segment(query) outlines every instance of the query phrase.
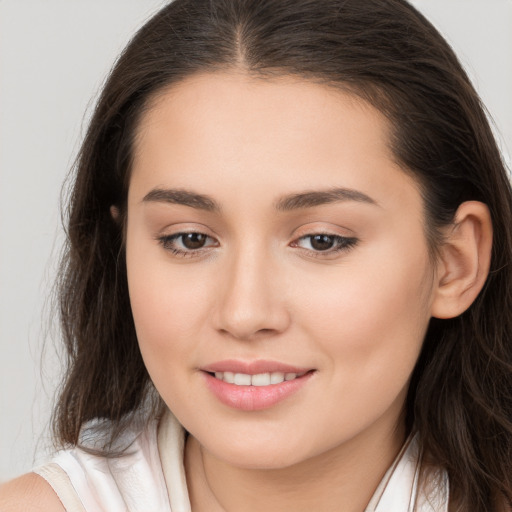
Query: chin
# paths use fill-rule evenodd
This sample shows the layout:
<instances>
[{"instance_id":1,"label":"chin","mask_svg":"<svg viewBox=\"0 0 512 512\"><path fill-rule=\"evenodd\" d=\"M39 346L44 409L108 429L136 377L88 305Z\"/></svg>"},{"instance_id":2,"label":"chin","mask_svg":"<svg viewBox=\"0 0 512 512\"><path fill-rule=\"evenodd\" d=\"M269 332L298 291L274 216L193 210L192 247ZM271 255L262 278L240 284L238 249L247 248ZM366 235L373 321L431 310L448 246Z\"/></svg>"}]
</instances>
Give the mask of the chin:
<instances>
[{"instance_id":1,"label":"chin","mask_svg":"<svg viewBox=\"0 0 512 512\"><path fill-rule=\"evenodd\" d=\"M229 437L222 441L217 437L211 442L204 442L199 437L200 444L216 458L223 460L227 464L243 469L259 470L282 469L295 465L309 458L315 454L308 451L302 439L294 442L279 435L270 440L248 436L244 438L233 439Z\"/></svg>"}]
</instances>

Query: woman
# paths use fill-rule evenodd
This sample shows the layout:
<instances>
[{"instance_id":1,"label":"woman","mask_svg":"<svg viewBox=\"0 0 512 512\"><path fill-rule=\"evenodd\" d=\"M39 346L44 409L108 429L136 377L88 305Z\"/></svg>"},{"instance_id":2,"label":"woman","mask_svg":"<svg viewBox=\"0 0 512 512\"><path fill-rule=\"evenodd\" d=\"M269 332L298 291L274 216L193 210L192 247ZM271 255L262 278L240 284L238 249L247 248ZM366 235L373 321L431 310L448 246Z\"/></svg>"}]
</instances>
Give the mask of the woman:
<instances>
[{"instance_id":1,"label":"woman","mask_svg":"<svg viewBox=\"0 0 512 512\"><path fill-rule=\"evenodd\" d=\"M448 44L420 14L402 0L297 1L175 0L145 25L123 52L104 89L79 156L69 210L69 251L63 263L60 286L63 333L69 352L69 370L55 414L55 437L62 449L51 462L3 489L12 510L43 502L45 510L140 510L245 511L260 510L427 511L502 511L511 505L510 453L512 444L510 319L511 195L509 181L478 98Z\"/></svg>"}]
</instances>

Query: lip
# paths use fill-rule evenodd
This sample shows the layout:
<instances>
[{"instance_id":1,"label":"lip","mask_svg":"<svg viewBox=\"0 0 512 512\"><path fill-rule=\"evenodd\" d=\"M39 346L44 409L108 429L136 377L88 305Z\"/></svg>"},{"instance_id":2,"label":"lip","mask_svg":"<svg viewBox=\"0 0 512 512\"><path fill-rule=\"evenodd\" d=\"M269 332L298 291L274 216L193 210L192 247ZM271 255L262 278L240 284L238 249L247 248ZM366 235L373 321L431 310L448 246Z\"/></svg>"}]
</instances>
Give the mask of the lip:
<instances>
[{"instance_id":1,"label":"lip","mask_svg":"<svg viewBox=\"0 0 512 512\"><path fill-rule=\"evenodd\" d=\"M311 368L302 368L275 361L267 360L244 361L240 360L222 360L200 368L202 371L211 373L220 372L225 372L242 373L252 375L263 373L270 373L274 372L291 373L303 374L313 369Z\"/></svg>"},{"instance_id":2,"label":"lip","mask_svg":"<svg viewBox=\"0 0 512 512\"><path fill-rule=\"evenodd\" d=\"M217 362L200 369L206 385L209 390L220 402L228 407L244 411L256 411L270 408L287 399L296 393L308 383L316 370L309 368L301 368L273 361L256 361L248 362L231 360ZM237 385L228 383L216 378L212 372L227 372L251 374L279 372L286 373L296 373L300 376L292 380L266 386Z\"/></svg>"}]
</instances>

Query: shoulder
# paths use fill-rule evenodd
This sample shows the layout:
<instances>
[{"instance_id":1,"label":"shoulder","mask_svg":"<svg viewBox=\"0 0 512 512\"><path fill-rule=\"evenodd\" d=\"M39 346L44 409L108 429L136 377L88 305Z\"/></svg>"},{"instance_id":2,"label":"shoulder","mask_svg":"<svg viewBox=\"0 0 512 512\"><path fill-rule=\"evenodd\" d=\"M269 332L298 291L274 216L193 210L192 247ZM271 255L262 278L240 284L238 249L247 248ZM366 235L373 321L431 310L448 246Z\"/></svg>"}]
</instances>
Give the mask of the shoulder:
<instances>
[{"instance_id":1,"label":"shoulder","mask_svg":"<svg viewBox=\"0 0 512 512\"><path fill-rule=\"evenodd\" d=\"M40 511L51 512L65 512L65 508L50 485L40 476L34 473L28 473L4 484L0 485L0 510L3 512L36 512Z\"/></svg>"}]
</instances>

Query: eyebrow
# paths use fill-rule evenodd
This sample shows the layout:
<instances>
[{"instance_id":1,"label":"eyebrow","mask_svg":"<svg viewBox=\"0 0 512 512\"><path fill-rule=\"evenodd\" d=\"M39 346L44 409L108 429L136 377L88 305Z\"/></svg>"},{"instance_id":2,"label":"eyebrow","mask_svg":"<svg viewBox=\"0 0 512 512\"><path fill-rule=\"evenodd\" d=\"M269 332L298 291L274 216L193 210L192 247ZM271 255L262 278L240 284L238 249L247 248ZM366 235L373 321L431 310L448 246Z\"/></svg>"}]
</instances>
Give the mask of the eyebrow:
<instances>
[{"instance_id":1,"label":"eyebrow","mask_svg":"<svg viewBox=\"0 0 512 512\"><path fill-rule=\"evenodd\" d=\"M143 197L143 202L159 202L182 205L211 212L219 212L221 209L219 204L214 200L208 196L183 189L163 189L157 188L152 190Z\"/></svg>"},{"instance_id":2,"label":"eyebrow","mask_svg":"<svg viewBox=\"0 0 512 512\"><path fill-rule=\"evenodd\" d=\"M365 203L378 206L377 202L367 195L359 191L345 188L334 188L332 189L313 191L309 191L293 194L279 199L275 205L276 210L281 211L289 211L299 209L303 209L338 202L353 201Z\"/></svg>"},{"instance_id":3,"label":"eyebrow","mask_svg":"<svg viewBox=\"0 0 512 512\"><path fill-rule=\"evenodd\" d=\"M360 202L372 205L378 205L375 200L360 191L344 188L335 188L326 190L310 191L296 193L282 197L274 204L275 210L283 212L314 207L337 202L352 201ZM155 188L143 197L143 202L158 202L182 205L210 212L221 212L221 207L214 199L209 196L184 189L167 189Z\"/></svg>"}]
</instances>

